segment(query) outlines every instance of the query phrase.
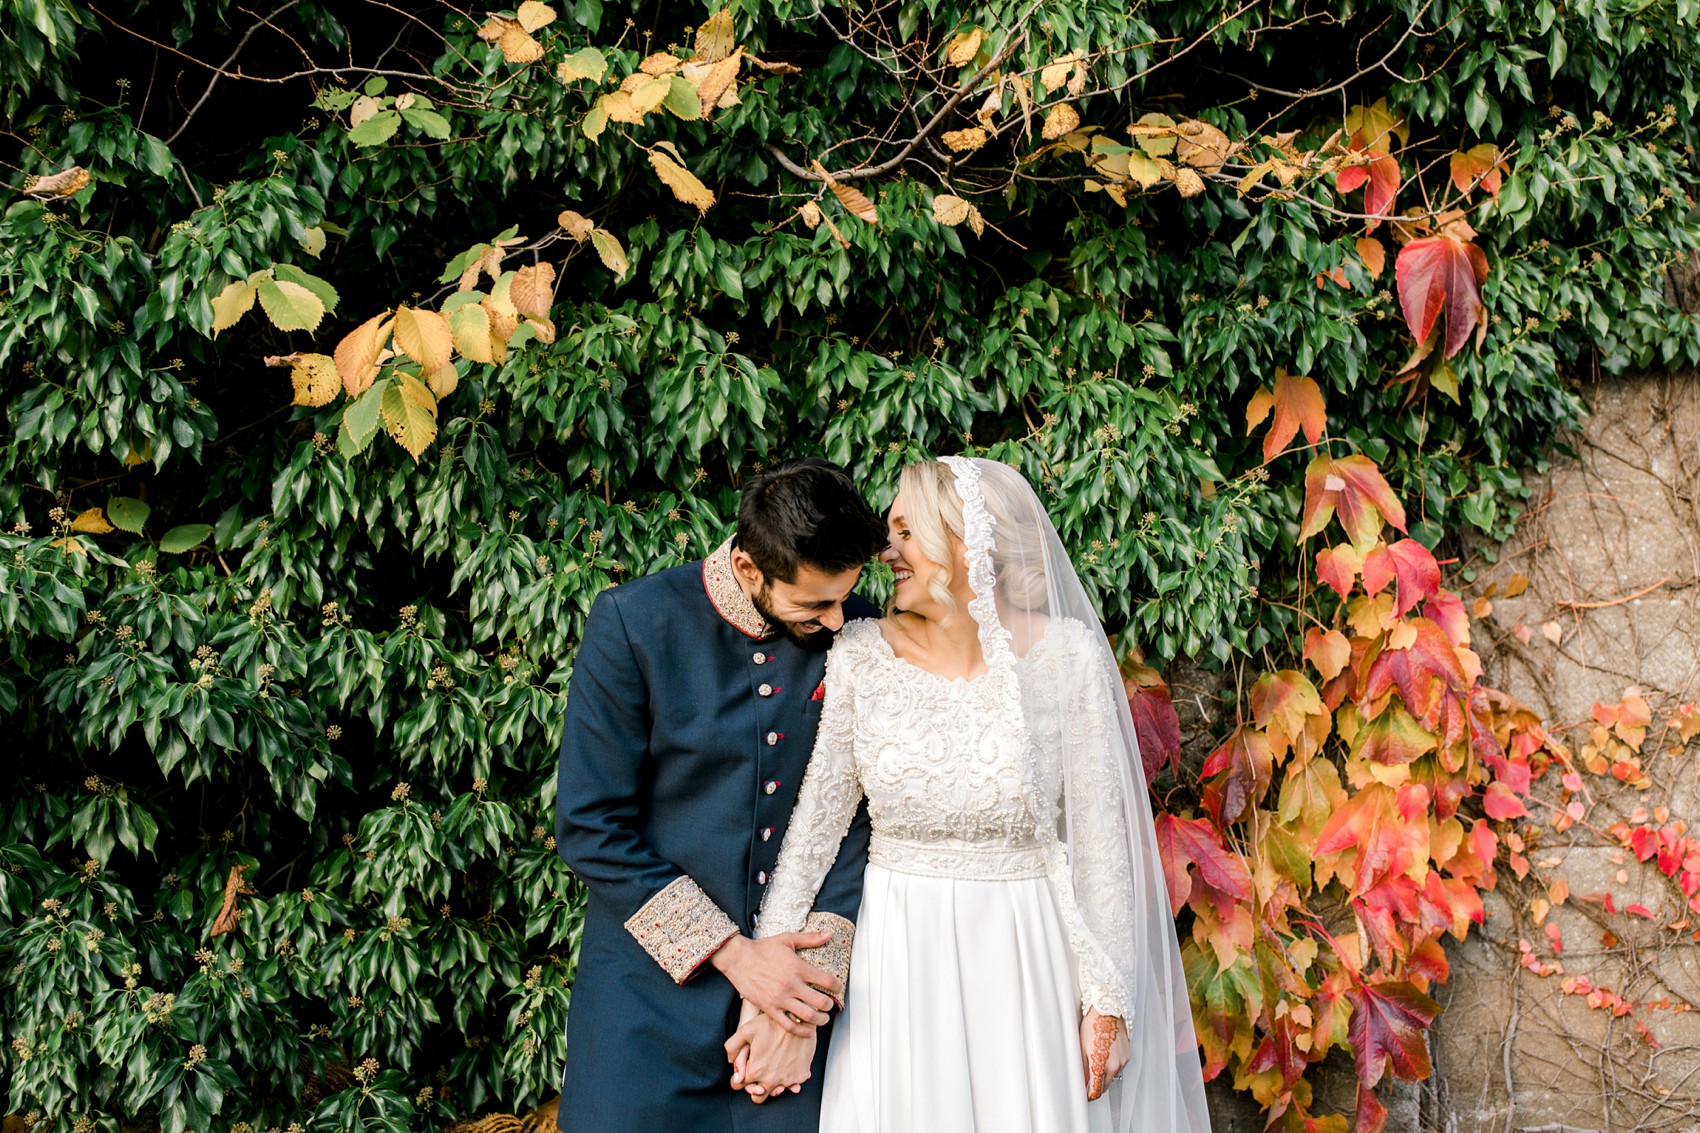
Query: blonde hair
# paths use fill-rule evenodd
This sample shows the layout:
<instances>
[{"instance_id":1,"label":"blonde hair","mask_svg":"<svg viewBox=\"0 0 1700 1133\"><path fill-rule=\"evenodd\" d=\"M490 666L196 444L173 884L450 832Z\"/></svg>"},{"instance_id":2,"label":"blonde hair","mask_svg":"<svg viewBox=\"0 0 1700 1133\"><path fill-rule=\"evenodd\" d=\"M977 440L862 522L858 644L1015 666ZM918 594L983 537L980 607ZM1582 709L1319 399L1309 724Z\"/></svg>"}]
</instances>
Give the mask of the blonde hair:
<instances>
[{"instance_id":1,"label":"blonde hair","mask_svg":"<svg viewBox=\"0 0 1700 1133\"><path fill-rule=\"evenodd\" d=\"M955 472L942 462L930 461L907 465L900 474L900 492L906 502L905 521L920 552L938 568L929 583L929 593L948 614L955 612L956 602L949 588L954 576L955 545L966 542L963 503L956 487ZM997 597L1012 608L1039 611L1048 605L1048 586L1041 533L1033 518L1012 513L1002 493L992 492L986 495L986 507L996 526L995 549L992 559Z\"/></svg>"}]
</instances>

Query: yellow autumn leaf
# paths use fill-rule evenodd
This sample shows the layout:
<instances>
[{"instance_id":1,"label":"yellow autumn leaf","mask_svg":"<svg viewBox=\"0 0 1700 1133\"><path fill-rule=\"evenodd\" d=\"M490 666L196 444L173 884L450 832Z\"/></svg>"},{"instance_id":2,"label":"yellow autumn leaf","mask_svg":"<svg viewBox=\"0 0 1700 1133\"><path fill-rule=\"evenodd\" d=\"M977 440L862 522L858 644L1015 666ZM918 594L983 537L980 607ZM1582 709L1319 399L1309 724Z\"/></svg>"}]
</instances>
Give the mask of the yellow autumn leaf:
<instances>
[{"instance_id":1,"label":"yellow autumn leaf","mask_svg":"<svg viewBox=\"0 0 1700 1133\"><path fill-rule=\"evenodd\" d=\"M948 148L955 152L971 152L980 148L985 144L989 136L986 129L978 127L972 127L959 130L946 132L942 135L942 140Z\"/></svg>"},{"instance_id":2,"label":"yellow autumn leaf","mask_svg":"<svg viewBox=\"0 0 1700 1133\"><path fill-rule=\"evenodd\" d=\"M968 224L977 237L982 236L985 228L985 221L979 209L971 204L968 215Z\"/></svg>"},{"instance_id":3,"label":"yellow autumn leaf","mask_svg":"<svg viewBox=\"0 0 1700 1133\"><path fill-rule=\"evenodd\" d=\"M630 93L621 89L602 97L599 101L599 106L608 120L629 124L641 124L645 115L635 107Z\"/></svg>"},{"instance_id":4,"label":"yellow autumn leaf","mask_svg":"<svg viewBox=\"0 0 1700 1133\"><path fill-rule=\"evenodd\" d=\"M568 57L557 65L557 78L564 84L582 80L602 81L607 72L607 62L601 52L591 47L586 47Z\"/></svg>"},{"instance_id":5,"label":"yellow autumn leaf","mask_svg":"<svg viewBox=\"0 0 1700 1133\"><path fill-rule=\"evenodd\" d=\"M417 461L435 438L437 432L436 399L428 387L415 376L404 372L397 372L394 381L385 387L380 406L386 433Z\"/></svg>"},{"instance_id":6,"label":"yellow autumn leaf","mask_svg":"<svg viewBox=\"0 0 1700 1133\"><path fill-rule=\"evenodd\" d=\"M556 271L553 264L544 262L520 268L515 274L510 289L510 298L519 313L535 318L545 318L553 301L553 288Z\"/></svg>"},{"instance_id":7,"label":"yellow autumn leaf","mask_svg":"<svg viewBox=\"0 0 1700 1133\"><path fill-rule=\"evenodd\" d=\"M1177 141L1175 155L1177 159L1204 172L1215 172L1231 155L1233 147L1226 135L1219 128L1199 120L1188 120L1179 125L1182 132Z\"/></svg>"},{"instance_id":8,"label":"yellow autumn leaf","mask_svg":"<svg viewBox=\"0 0 1700 1133\"><path fill-rule=\"evenodd\" d=\"M380 368L379 356L390 336L393 324L387 311L367 320L344 337L335 349L334 360L345 391L351 399L357 397L370 387Z\"/></svg>"},{"instance_id":9,"label":"yellow autumn leaf","mask_svg":"<svg viewBox=\"0 0 1700 1133\"><path fill-rule=\"evenodd\" d=\"M223 330L233 325L252 308L255 301L256 290L253 284L246 280L239 280L229 284L211 301L214 318L212 330L214 338Z\"/></svg>"},{"instance_id":10,"label":"yellow autumn leaf","mask_svg":"<svg viewBox=\"0 0 1700 1133\"><path fill-rule=\"evenodd\" d=\"M525 32L534 32L557 19L557 12L551 7L536 0L522 0L516 11L516 21Z\"/></svg>"},{"instance_id":11,"label":"yellow autumn leaf","mask_svg":"<svg viewBox=\"0 0 1700 1133\"><path fill-rule=\"evenodd\" d=\"M426 374L424 380L434 397L440 400L452 393L458 385L459 377L457 369L452 362L437 370Z\"/></svg>"},{"instance_id":12,"label":"yellow autumn leaf","mask_svg":"<svg viewBox=\"0 0 1700 1133\"><path fill-rule=\"evenodd\" d=\"M967 32L956 34L948 44L946 50L946 58L951 65L959 67L965 66L974 60L978 54L984 38L983 30L976 27Z\"/></svg>"},{"instance_id":13,"label":"yellow autumn leaf","mask_svg":"<svg viewBox=\"0 0 1700 1133\"><path fill-rule=\"evenodd\" d=\"M453 343L452 335L446 318L438 312L425 309L402 306L396 310L394 332L397 347L420 364L422 371L428 373L447 365L452 355Z\"/></svg>"},{"instance_id":14,"label":"yellow autumn leaf","mask_svg":"<svg viewBox=\"0 0 1700 1133\"><path fill-rule=\"evenodd\" d=\"M649 151L648 158L657 175L679 200L704 212L715 203L715 196L699 179L680 163L658 149Z\"/></svg>"},{"instance_id":15,"label":"yellow autumn leaf","mask_svg":"<svg viewBox=\"0 0 1700 1133\"><path fill-rule=\"evenodd\" d=\"M497 42L506 62L528 65L541 59L544 53L542 45L515 22L505 29Z\"/></svg>"},{"instance_id":16,"label":"yellow autumn leaf","mask_svg":"<svg viewBox=\"0 0 1700 1133\"><path fill-rule=\"evenodd\" d=\"M455 349L464 357L473 362L489 364L499 361L492 337L489 313L481 303L468 303L456 309L448 317Z\"/></svg>"},{"instance_id":17,"label":"yellow autumn leaf","mask_svg":"<svg viewBox=\"0 0 1700 1133\"><path fill-rule=\"evenodd\" d=\"M107 521L102 508L94 507L81 512L71 521L70 530L94 534L107 534L117 529Z\"/></svg>"},{"instance_id":18,"label":"yellow autumn leaf","mask_svg":"<svg viewBox=\"0 0 1700 1133\"><path fill-rule=\"evenodd\" d=\"M730 55L735 45L735 31L732 16L729 9L723 9L714 14L696 30L694 42L694 60L706 63L717 63Z\"/></svg>"},{"instance_id":19,"label":"yellow autumn leaf","mask_svg":"<svg viewBox=\"0 0 1700 1133\"><path fill-rule=\"evenodd\" d=\"M670 52L658 52L645 57L639 64L639 71L652 76L658 76L669 75L680 70L684 62Z\"/></svg>"},{"instance_id":20,"label":"yellow autumn leaf","mask_svg":"<svg viewBox=\"0 0 1700 1133\"><path fill-rule=\"evenodd\" d=\"M632 90L629 95L634 109L641 117L659 107L665 99L671 88L671 77L647 77Z\"/></svg>"},{"instance_id":21,"label":"yellow autumn leaf","mask_svg":"<svg viewBox=\"0 0 1700 1133\"><path fill-rule=\"evenodd\" d=\"M383 108L383 101L372 96L361 95L354 100L349 109L349 125L350 129L356 128Z\"/></svg>"},{"instance_id":22,"label":"yellow autumn leaf","mask_svg":"<svg viewBox=\"0 0 1700 1133\"><path fill-rule=\"evenodd\" d=\"M554 322L546 319L527 318L527 324L532 330L535 338L540 342L546 345L555 343L557 332Z\"/></svg>"},{"instance_id":23,"label":"yellow autumn leaf","mask_svg":"<svg viewBox=\"0 0 1700 1133\"><path fill-rule=\"evenodd\" d=\"M291 378L294 389L294 398L292 404L311 407L319 407L329 404L341 391L342 385L334 359L324 354L310 353L297 355L291 369Z\"/></svg>"},{"instance_id":24,"label":"yellow autumn leaf","mask_svg":"<svg viewBox=\"0 0 1700 1133\"><path fill-rule=\"evenodd\" d=\"M1042 138L1049 140L1056 140L1075 130L1080 124L1079 113L1069 104L1058 104L1047 112L1041 131Z\"/></svg>"},{"instance_id":25,"label":"yellow autumn leaf","mask_svg":"<svg viewBox=\"0 0 1700 1133\"><path fill-rule=\"evenodd\" d=\"M941 194L933 196L932 207L934 219L940 223L949 226L959 225L968 219L972 207L967 201L953 195Z\"/></svg>"},{"instance_id":26,"label":"yellow autumn leaf","mask_svg":"<svg viewBox=\"0 0 1700 1133\"><path fill-rule=\"evenodd\" d=\"M591 233L592 244L604 265L618 277L623 280L629 269L629 264L623 246L613 234L604 229L596 228Z\"/></svg>"},{"instance_id":27,"label":"yellow autumn leaf","mask_svg":"<svg viewBox=\"0 0 1700 1133\"><path fill-rule=\"evenodd\" d=\"M1081 55L1077 50L1063 56L1042 68L1040 74L1040 83L1046 94L1052 93L1066 84Z\"/></svg>"}]
</instances>

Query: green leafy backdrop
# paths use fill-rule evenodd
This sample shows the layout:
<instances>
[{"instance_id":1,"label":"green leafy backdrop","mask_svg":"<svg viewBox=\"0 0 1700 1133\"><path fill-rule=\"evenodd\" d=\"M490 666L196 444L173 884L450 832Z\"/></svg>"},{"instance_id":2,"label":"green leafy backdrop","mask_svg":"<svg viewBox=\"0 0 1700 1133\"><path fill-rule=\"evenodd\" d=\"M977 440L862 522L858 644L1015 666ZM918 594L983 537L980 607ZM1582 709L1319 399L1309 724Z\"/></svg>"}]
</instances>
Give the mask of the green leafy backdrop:
<instances>
[{"instance_id":1,"label":"green leafy backdrop","mask_svg":"<svg viewBox=\"0 0 1700 1133\"><path fill-rule=\"evenodd\" d=\"M820 452L849 466L882 505L905 461L967 448L1018 464L1042 489L1111 630L1158 662L1183 656L1219 665L1288 646L1303 467L1245 440L1247 401L1284 369L1321 385L1335 439L1374 458L1409 502L1416 537L1507 530L1524 498L1519 475L1581 411L1573 382L1591 371L1700 361L1695 322L1666 304L1662 267L1694 249L1696 3L1364 0L1313 10L1295 2L815 5L742 0L731 11L731 38L746 54L730 106L671 101L634 122L610 121L604 99L651 54L685 60L710 9L584 1L514 21L540 54L443 8L413 19L380 4L287 3L263 22L224 0L105 7L64 0L12 0L0 10L0 86L9 187L0 240L0 719L13 754L0 769L0 1059L9 1111L36 1115L35 1129L418 1128L545 1098L559 1073L581 901L548 836L561 702L583 613L605 585L697 558L725 535L741 478L783 457ZM468 360L381 420L399 444L343 437L354 400L296 396L289 357L331 353L349 329L398 304L436 310L455 290L469 248L507 269L555 264L547 316L515 336L501 364ZM1394 285L1395 243L1461 205L1488 260L1481 343L1397 381L1414 345ZM1382 100L1406 123L1397 223L1372 220L1322 163L1350 108ZM1180 163L1149 185L1106 178L1097 156L1144 162L1127 126L1150 112L1207 125L1241 148L1191 186ZM1447 155L1487 142L1507 161L1498 195L1448 188ZM273 284L240 321L218 319L213 300L259 271ZM1242 183L1259 160L1291 150L1315 156L1292 182ZM815 175L886 164L913 135L918 143L877 176L849 178L878 220ZM1040 71L1075 51L1082 89L1047 90ZM661 176L655 153L672 153L713 204ZM1355 249L1372 228L1390 263L1374 278ZM980 114L1001 49L1001 72L1027 76ZM591 46L607 77L556 75ZM942 133L979 126L989 138L960 151ZM977 83L932 133L923 129L959 88ZM566 209L602 234L575 240Z\"/></svg>"}]
</instances>

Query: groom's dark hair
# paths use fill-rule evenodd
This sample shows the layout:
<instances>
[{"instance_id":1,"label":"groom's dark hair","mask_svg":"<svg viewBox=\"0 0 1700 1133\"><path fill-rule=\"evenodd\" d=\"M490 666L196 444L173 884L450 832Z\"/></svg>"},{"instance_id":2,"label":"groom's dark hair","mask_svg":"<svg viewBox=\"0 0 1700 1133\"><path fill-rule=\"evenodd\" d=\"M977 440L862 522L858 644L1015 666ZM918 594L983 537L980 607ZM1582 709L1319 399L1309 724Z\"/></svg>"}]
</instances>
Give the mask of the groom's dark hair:
<instances>
[{"instance_id":1,"label":"groom's dark hair","mask_svg":"<svg viewBox=\"0 0 1700 1133\"><path fill-rule=\"evenodd\" d=\"M738 505L736 542L768 579L793 584L802 565L833 575L864 564L877 553L886 541L886 525L870 508L844 469L822 458L805 458L778 465L746 483Z\"/></svg>"}]
</instances>

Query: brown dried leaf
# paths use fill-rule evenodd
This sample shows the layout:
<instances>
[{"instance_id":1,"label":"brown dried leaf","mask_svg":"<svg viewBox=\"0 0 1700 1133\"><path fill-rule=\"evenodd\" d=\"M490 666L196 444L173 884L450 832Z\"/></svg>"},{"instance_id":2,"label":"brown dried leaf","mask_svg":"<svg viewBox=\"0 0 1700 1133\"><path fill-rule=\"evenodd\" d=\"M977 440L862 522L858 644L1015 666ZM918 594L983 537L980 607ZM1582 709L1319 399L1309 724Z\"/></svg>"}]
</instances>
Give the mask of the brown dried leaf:
<instances>
[{"instance_id":1,"label":"brown dried leaf","mask_svg":"<svg viewBox=\"0 0 1700 1133\"><path fill-rule=\"evenodd\" d=\"M1505 597L1512 598L1519 596L1526 590L1529 584L1529 579L1525 574L1517 573L1511 576L1506 585L1504 593Z\"/></svg>"},{"instance_id":2,"label":"brown dried leaf","mask_svg":"<svg viewBox=\"0 0 1700 1133\"><path fill-rule=\"evenodd\" d=\"M1052 93L1066 84L1082 57L1080 51L1072 51L1042 68L1040 75L1040 83L1046 94Z\"/></svg>"},{"instance_id":3,"label":"brown dried leaf","mask_svg":"<svg viewBox=\"0 0 1700 1133\"><path fill-rule=\"evenodd\" d=\"M74 531L95 534L107 534L117 529L107 520L101 507L93 507L80 512L72 521L70 529Z\"/></svg>"},{"instance_id":4,"label":"brown dried leaf","mask_svg":"<svg viewBox=\"0 0 1700 1133\"><path fill-rule=\"evenodd\" d=\"M91 177L87 170L78 165L52 175L30 178L26 183L24 194L39 198L61 198L71 196L85 188L91 181Z\"/></svg>"},{"instance_id":5,"label":"brown dried leaf","mask_svg":"<svg viewBox=\"0 0 1700 1133\"><path fill-rule=\"evenodd\" d=\"M669 52L661 52L649 55L639 63L639 71L652 76L670 75L680 70L685 62Z\"/></svg>"},{"instance_id":6,"label":"brown dried leaf","mask_svg":"<svg viewBox=\"0 0 1700 1133\"><path fill-rule=\"evenodd\" d=\"M534 319L527 319L527 324L531 327L537 340L546 345L555 343L557 330L553 322L547 319Z\"/></svg>"},{"instance_id":7,"label":"brown dried leaf","mask_svg":"<svg viewBox=\"0 0 1700 1133\"><path fill-rule=\"evenodd\" d=\"M517 311L532 318L541 319L546 318L553 301L553 288L556 272L553 263L545 262L520 268L516 273L510 288L510 299Z\"/></svg>"},{"instance_id":8,"label":"brown dried leaf","mask_svg":"<svg viewBox=\"0 0 1700 1133\"><path fill-rule=\"evenodd\" d=\"M702 114L706 119L722 98L732 88L738 74L744 55L742 48L738 48L708 68L697 85Z\"/></svg>"},{"instance_id":9,"label":"brown dried leaf","mask_svg":"<svg viewBox=\"0 0 1700 1133\"><path fill-rule=\"evenodd\" d=\"M581 242L588 238L595 226L588 218L573 210L563 210L558 217L558 225L577 241Z\"/></svg>"},{"instance_id":10,"label":"brown dried leaf","mask_svg":"<svg viewBox=\"0 0 1700 1133\"><path fill-rule=\"evenodd\" d=\"M1041 132L1042 139L1055 140L1064 136L1075 130L1080 125L1080 116L1073 107L1065 103L1053 106L1046 116Z\"/></svg>"},{"instance_id":11,"label":"brown dried leaf","mask_svg":"<svg viewBox=\"0 0 1700 1133\"><path fill-rule=\"evenodd\" d=\"M251 894L255 891L246 884L243 876L249 865L239 864L231 867L228 874L221 908L210 931L210 936L215 937L235 931L238 925L237 904L238 896Z\"/></svg>"},{"instance_id":12,"label":"brown dried leaf","mask_svg":"<svg viewBox=\"0 0 1700 1133\"><path fill-rule=\"evenodd\" d=\"M961 67L967 65L975 59L978 54L984 38L983 30L976 27L967 32L956 34L948 44L946 50L946 59L953 66Z\"/></svg>"},{"instance_id":13,"label":"brown dried leaf","mask_svg":"<svg viewBox=\"0 0 1700 1133\"><path fill-rule=\"evenodd\" d=\"M723 9L714 14L698 28L695 34L693 58L699 62L714 63L721 61L731 54L736 42L733 20L729 9Z\"/></svg>"},{"instance_id":14,"label":"brown dried leaf","mask_svg":"<svg viewBox=\"0 0 1700 1133\"><path fill-rule=\"evenodd\" d=\"M835 180L830 180L829 187L846 211L871 224L878 224L878 216L876 206L865 194L855 187Z\"/></svg>"},{"instance_id":15,"label":"brown dried leaf","mask_svg":"<svg viewBox=\"0 0 1700 1133\"><path fill-rule=\"evenodd\" d=\"M334 361L345 391L351 399L358 396L371 386L380 368L379 356L390 336L393 325L387 310L359 325L341 340L334 353Z\"/></svg>"},{"instance_id":16,"label":"brown dried leaf","mask_svg":"<svg viewBox=\"0 0 1700 1133\"><path fill-rule=\"evenodd\" d=\"M943 143L954 152L971 152L982 147L988 139L988 131L978 126L959 130L945 132L942 136Z\"/></svg>"},{"instance_id":17,"label":"brown dried leaf","mask_svg":"<svg viewBox=\"0 0 1700 1133\"><path fill-rule=\"evenodd\" d=\"M323 354L310 353L297 355L291 370L291 377L294 389L293 405L319 407L329 404L341 391L341 382L334 359Z\"/></svg>"},{"instance_id":18,"label":"brown dried leaf","mask_svg":"<svg viewBox=\"0 0 1700 1133\"><path fill-rule=\"evenodd\" d=\"M363 122L384 108L382 100L370 96L362 95L351 104L349 111L349 125L350 129L357 127Z\"/></svg>"},{"instance_id":19,"label":"brown dried leaf","mask_svg":"<svg viewBox=\"0 0 1700 1133\"><path fill-rule=\"evenodd\" d=\"M478 30L477 34L478 38L486 42L495 43L499 41L504 33L511 27L517 26L517 21L510 17L491 14L487 20Z\"/></svg>"},{"instance_id":20,"label":"brown dried leaf","mask_svg":"<svg viewBox=\"0 0 1700 1133\"><path fill-rule=\"evenodd\" d=\"M1014 93L1018 105L1022 113L1023 121L1023 135L1030 138L1031 134L1032 103L1030 86L1026 78L1019 74L1011 74L1006 80Z\"/></svg>"},{"instance_id":21,"label":"brown dried leaf","mask_svg":"<svg viewBox=\"0 0 1700 1133\"><path fill-rule=\"evenodd\" d=\"M516 21L525 32L533 32L556 20L557 14L553 8L536 0L522 0L516 11Z\"/></svg>"},{"instance_id":22,"label":"brown dried leaf","mask_svg":"<svg viewBox=\"0 0 1700 1133\"><path fill-rule=\"evenodd\" d=\"M846 249L850 248L851 244L849 240L839 228L830 216L822 212L822 219L834 239L838 242L840 246Z\"/></svg>"},{"instance_id":23,"label":"brown dried leaf","mask_svg":"<svg viewBox=\"0 0 1700 1133\"><path fill-rule=\"evenodd\" d=\"M648 158L657 175L679 200L704 212L715 203L714 193L683 165L656 148L649 152Z\"/></svg>"},{"instance_id":24,"label":"brown dried leaf","mask_svg":"<svg viewBox=\"0 0 1700 1133\"><path fill-rule=\"evenodd\" d=\"M977 237L983 235L985 224L982 214L977 207L969 206L968 223Z\"/></svg>"},{"instance_id":25,"label":"brown dried leaf","mask_svg":"<svg viewBox=\"0 0 1700 1133\"><path fill-rule=\"evenodd\" d=\"M810 200L799 207L798 212L805 225L812 231L818 228L823 218L823 214L817 202Z\"/></svg>"},{"instance_id":26,"label":"brown dried leaf","mask_svg":"<svg viewBox=\"0 0 1700 1133\"><path fill-rule=\"evenodd\" d=\"M1205 183L1199 173L1191 168L1181 167L1175 169L1173 180L1176 187L1182 197L1188 198L1201 194L1205 189Z\"/></svg>"},{"instance_id":27,"label":"brown dried leaf","mask_svg":"<svg viewBox=\"0 0 1700 1133\"><path fill-rule=\"evenodd\" d=\"M1197 120L1189 120L1181 125L1184 131L1177 141L1175 155L1177 159L1204 172L1214 172L1231 156L1233 149L1232 143L1224 133L1213 125Z\"/></svg>"},{"instance_id":28,"label":"brown dried leaf","mask_svg":"<svg viewBox=\"0 0 1700 1133\"><path fill-rule=\"evenodd\" d=\"M745 57L755 67L768 74L802 74L802 68L790 62L769 62L754 55L746 53Z\"/></svg>"}]
</instances>

